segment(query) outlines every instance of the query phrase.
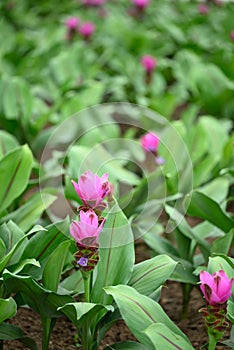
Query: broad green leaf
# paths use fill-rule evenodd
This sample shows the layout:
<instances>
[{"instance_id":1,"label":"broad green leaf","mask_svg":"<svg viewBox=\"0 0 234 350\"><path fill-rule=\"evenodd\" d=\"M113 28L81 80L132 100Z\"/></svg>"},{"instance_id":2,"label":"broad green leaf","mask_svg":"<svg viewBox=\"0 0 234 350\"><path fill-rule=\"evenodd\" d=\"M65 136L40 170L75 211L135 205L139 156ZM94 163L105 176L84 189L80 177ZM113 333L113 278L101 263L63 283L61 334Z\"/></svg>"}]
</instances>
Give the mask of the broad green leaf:
<instances>
[{"instance_id":1,"label":"broad green leaf","mask_svg":"<svg viewBox=\"0 0 234 350\"><path fill-rule=\"evenodd\" d=\"M43 261L47 260L60 243L68 239L63 232L68 232L69 224L68 219L63 221L55 224L50 225L46 227L47 231L43 230L38 232L31 237L26 247L22 256L23 259L30 258L34 258L39 261Z\"/></svg>"},{"instance_id":2,"label":"broad green leaf","mask_svg":"<svg viewBox=\"0 0 234 350\"><path fill-rule=\"evenodd\" d=\"M3 130L0 130L0 159L1 159L10 151L11 151L19 146L19 144L16 138L12 135Z\"/></svg>"},{"instance_id":3,"label":"broad green leaf","mask_svg":"<svg viewBox=\"0 0 234 350\"><path fill-rule=\"evenodd\" d=\"M30 307L44 318L48 318L61 316L61 313L57 309L67 303L75 302L73 298L69 296L59 295L45 288L41 285L35 281L29 276L22 276L13 274L5 269L3 276L4 282L11 292L16 293L21 293L25 303L29 305Z\"/></svg>"},{"instance_id":4,"label":"broad green leaf","mask_svg":"<svg viewBox=\"0 0 234 350\"><path fill-rule=\"evenodd\" d=\"M38 348L36 342L31 338L25 336L20 328L14 325L6 323L2 323L1 325L0 323L0 339L9 341L10 340L18 340L28 348L32 350L38 350Z\"/></svg>"},{"instance_id":5,"label":"broad green leaf","mask_svg":"<svg viewBox=\"0 0 234 350\"><path fill-rule=\"evenodd\" d=\"M31 151L26 144L25 146L20 147L7 154L5 157L0 160L0 180L1 184L0 193L0 212L7 208L25 189L28 183L29 178L32 166L33 158Z\"/></svg>"},{"instance_id":6,"label":"broad green leaf","mask_svg":"<svg viewBox=\"0 0 234 350\"><path fill-rule=\"evenodd\" d=\"M64 263L71 241L65 241L61 243L60 244L49 257L49 258L46 263L43 273L42 280L44 287L54 292L57 292L58 287L62 272L64 264Z\"/></svg>"},{"instance_id":7,"label":"broad green leaf","mask_svg":"<svg viewBox=\"0 0 234 350\"><path fill-rule=\"evenodd\" d=\"M100 236L100 247L99 252L100 260L97 266L97 277L92 290L91 299L94 302L105 304L111 304L111 297L106 295L102 288L111 285L115 285L128 282L132 273L135 256L134 255L134 242L131 228L127 219L119 207L117 203L116 203L109 212L102 232Z\"/></svg>"},{"instance_id":8,"label":"broad green leaf","mask_svg":"<svg viewBox=\"0 0 234 350\"><path fill-rule=\"evenodd\" d=\"M0 323L1 323L7 319L13 317L17 312L17 307L16 303L14 299L10 297L11 298L5 299L0 298Z\"/></svg>"},{"instance_id":9,"label":"broad green leaf","mask_svg":"<svg viewBox=\"0 0 234 350\"><path fill-rule=\"evenodd\" d=\"M38 221L45 210L55 201L57 197L44 191L39 192L41 193L36 193L26 201L26 203L21 206L16 210L7 215L0 219L0 223L3 221L13 220L22 230L26 231L30 229L34 223Z\"/></svg>"},{"instance_id":10,"label":"broad green leaf","mask_svg":"<svg viewBox=\"0 0 234 350\"><path fill-rule=\"evenodd\" d=\"M130 341L124 341L119 343L113 344L104 348L104 350L147 350L147 348L142 344L136 342Z\"/></svg>"},{"instance_id":11,"label":"broad green leaf","mask_svg":"<svg viewBox=\"0 0 234 350\"><path fill-rule=\"evenodd\" d=\"M147 347L147 350L153 350L154 348L151 342L147 336L143 332L147 327L153 324L158 323L162 323L166 325L171 331L180 336L186 341L188 341L187 338L181 331L170 319L159 304L151 299L139 293L133 288L128 286L122 285L106 287L104 289L106 293L112 295L116 302L120 310L121 315L129 328L136 338Z\"/></svg>"},{"instance_id":12,"label":"broad green leaf","mask_svg":"<svg viewBox=\"0 0 234 350\"><path fill-rule=\"evenodd\" d=\"M3 240L1 238L0 241L0 261L5 254L6 252L6 246Z\"/></svg>"},{"instance_id":13,"label":"broad green leaf","mask_svg":"<svg viewBox=\"0 0 234 350\"><path fill-rule=\"evenodd\" d=\"M193 216L197 216L206 220L207 220L218 227L223 231L225 232L229 232L233 227L234 223L234 221L225 214L220 207L217 202L210 198L201 192L195 191L192 195L188 210L188 214Z\"/></svg>"},{"instance_id":14,"label":"broad green leaf","mask_svg":"<svg viewBox=\"0 0 234 350\"><path fill-rule=\"evenodd\" d=\"M70 293L71 294L78 294L83 292L84 290L83 282L83 278L80 270L77 270L77 271L73 273L62 281L59 286L59 290L58 288L59 292L61 287L61 290L64 290Z\"/></svg>"},{"instance_id":15,"label":"broad green leaf","mask_svg":"<svg viewBox=\"0 0 234 350\"><path fill-rule=\"evenodd\" d=\"M40 267L40 263L34 259L33 258L31 259L27 259L23 260L18 263L14 265L9 266L8 269L11 272L15 274L24 273L25 273L25 269L27 271L28 268L32 266Z\"/></svg>"},{"instance_id":16,"label":"broad green leaf","mask_svg":"<svg viewBox=\"0 0 234 350\"><path fill-rule=\"evenodd\" d=\"M234 233L234 229L233 229L228 233L226 233L226 235L215 240L212 245L211 248L211 253L219 254L225 254L227 255L228 253L233 240Z\"/></svg>"},{"instance_id":17,"label":"broad green leaf","mask_svg":"<svg viewBox=\"0 0 234 350\"><path fill-rule=\"evenodd\" d=\"M160 323L155 323L157 324L150 325L144 332L149 338L154 346L154 350L162 350L160 349L167 350L194 350L194 349L190 342L181 336L173 332L165 325Z\"/></svg>"},{"instance_id":18,"label":"broad green leaf","mask_svg":"<svg viewBox=\"0 0 234 350\"><path fill-rule=\"evenodd\" d=\"M229 299L227 309L227 313L228 317L234 326L234 302L230 300Z\"/></svg>"},{"instance_id":19,"label":"broad green leaf","mask_svg":"<svg viewBox=\"0 0 234 350\"><path fill-rule=\"evenodd\" d=\"M129 285L134 288L140 293L145 295L149 295L161 286L170 276L178 263L166 255L160 255L148 260L147 260L135 265L133 271L131 278L129 282Z\"/></svg>"},{"instance_id":20,"label":"broad green leaf","mask_svg":"<svg viewBox=\"0 0 234 350\"><path fill-rule=\"evenodd\" d=\"M69 303L63 306L58 308L58 310L61 310L72 322L75 326L79 329L86 326L88 324L90 325L95 318L96 325L98 323L99 319L100 319L109 311L114 311L114 310L113 306L109 305L103 306L105 305L90 303L82 302L78 302L76 303ZM94 327L96 326L95 324Z\"/></svg>"}]
</instances>

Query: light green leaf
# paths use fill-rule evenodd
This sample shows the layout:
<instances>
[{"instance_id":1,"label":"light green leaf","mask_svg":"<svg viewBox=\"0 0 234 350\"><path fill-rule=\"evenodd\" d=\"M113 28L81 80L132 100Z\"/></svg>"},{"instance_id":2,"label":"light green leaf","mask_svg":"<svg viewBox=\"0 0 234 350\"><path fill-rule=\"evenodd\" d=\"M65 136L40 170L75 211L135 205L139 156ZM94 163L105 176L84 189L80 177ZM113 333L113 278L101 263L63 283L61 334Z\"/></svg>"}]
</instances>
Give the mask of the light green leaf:
<instances>
[{"instance_id":1,"label":"light green leaf","mask_svg":"<svg viewBox=\"0 0 234 350\"><path fill-rule=\"evenodd\" d=\"M123 285L119 285L117 286L105 287L104 289L106 293L112 295L116 302L120 310L121 315L129 328L136 338L147 347L147 350L153 350L154 348L151 342L147 336L143 332L147 327L153 324L158 323L162 323L166 326L173 332L177 335L181 336L186 341L188 341L187 338L176 325L172 322L159 304L148 297L144 296L131 287Z\"/></svg>"},{"instance_id":2,"label":"light green leaf","mask_svg":"<svg viewBox=\"0 0 234 350\"><path fill-rule=\"evenodd\" d=\"M160 255L148 260L147 260L135 265L133 271L131 278L129 282L129 285L134 288L140 293L145 295L149 295L161 286L170 276L178 263L166 255Z\"/></svg>"},{"instance_id":3,"label":"light green leaf","mask_svg":"<svg viewBox=\"0 0 234 350\"><path fill-rule=\"evenodd\" d=\"M13 298L9 297L11 298L5 299L0 298L0 323L1 323L5 320L14 316L17 312L17 305Z\"/></svg>"},{"instance_id":4,"label":"light green leaf","mask_svg":"<svg viewBox=\"0 0 234 350\"><path fill-rule=\"evenodd\" d=\"M154 346L154 350L162 350L160 349L167 350L194 350L194 349L190 342L181 336L173 332L165 325L160 323L156 323L149 326L144 332L149 338Z\"/></svg>"},{"instance_id":5,"label":"light green leaf","mask_svg":"<svg viewBox=\"0 0 234 350\"><path fill-rule=\"evenodd\" d=\"M19 146L19 144L16 138L12 135L3 130L0 130L0 159L1 159L8 153Z\"/></svg>"},{"instance_id":6,"label":"light green leaf","mask_svg":"<svg viewBox=\"0 0 234 350\"><path fill-rule=\"evenodd\" d=\"M91 299L92 301L104 304L111 304L111 297L106 295L103 290L103 287L110 285L116 285L122 283L127 283L130 278L133 269L134 259L134 242L131 228L127 219L119 207L117 203L116 203L109 212L102 232L100 236L100 247L99 252L100 260L97 266L97 277L92 290Z\"/></svg>"},{"instance_id":7,"label":"light green leaf","mask_svg":"<svg viewBox=\"0 0 234 350\"><path fill-rule=\"evenodd\" d=\"M26 144L21 147L14 150L1 159L0 164L0 181L1 185L0 192L0 212L7 208L25 189L28 183L29 178L32 166L33 158L31 151Z\"/></svg>"},{"instance_id":8,"label":"light green leaf","mask_svg":"<svg viewBox=\"0 0 234 350\"><path fill-rule=\"evenodd\" d=\"M104 350L147 350L147 348L142 344L136 342L130 341L124 341L122 342L118 342L120 343L113 344L104 348Z\"/></svg>"}]
</instances>

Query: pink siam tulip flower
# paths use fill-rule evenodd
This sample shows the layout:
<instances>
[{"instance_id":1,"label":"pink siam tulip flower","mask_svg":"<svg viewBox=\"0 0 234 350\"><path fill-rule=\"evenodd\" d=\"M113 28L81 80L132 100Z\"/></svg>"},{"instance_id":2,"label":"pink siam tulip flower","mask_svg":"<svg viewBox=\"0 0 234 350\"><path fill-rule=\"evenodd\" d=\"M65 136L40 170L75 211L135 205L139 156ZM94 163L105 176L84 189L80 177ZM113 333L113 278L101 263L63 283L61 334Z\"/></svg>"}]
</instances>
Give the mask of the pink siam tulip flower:
<instances>
[{"instance_id":1,"label":"pink siam tulip flower","mask_svg":"<svg viewBox=\"0 0 234 350\"><path fill-rule=\"evenodd\" d=\"M150 0L132 0L133 4L140 9L142 9L142 10L146 8L146 6L147 8L150 2Z\"/></svg>"},{"instance_id":2,"label":"pink siam tulip flower","mask_svg":"<svg viewBox=\"0 0 234 350\"><path fill-rule=\"evenodd\" d=\"M103 218L100 220L94 211L90 209L90 210L86 211L86 212L82 210L80 212L80 221L73 221L71 225L70 226L70 233L73 237L78 245L80 245L86 247L98 247L98 239L101 231L102 231L104 223L105 223L105 219Z\"/></svg>"},{"instance_id":3,"label":"pink siam tulip flower","mask_svg":"<svg viewBox=\"0 0 234 350\"><path fill-rule=\"evenodd\" d=\"M156 152L159 145L160 141L159 137L153 132L151 131L140 138L140 142L143 149L148 152Z\"/></svg>"},{"instance_id":4,"label":"pink siam tulip flower","mask_svg":"<svg viewBox=\"0 0 234 350\"><path fill-rule=\"evenodd\" d=\"M234 30L232 30L230 34L230 37L233 42L234 40Z\"/></svg>"},{"instance_id":5,"label":"pink siam tulip flower","mask_svg":"<svg viewBox=\"0 0 234 350\"><path fill-rule=\"evenodd\" d=\"M228 279L228 277L226 273L222 270L221 270L217 272L216 272L211 275L207 272L205 271L201 271L200 276L201 285L200 286L202 292L205 298L208 305L210 305L214 306L218 304L223 304L228 300L232 293L232 287L234 282L234 278Z\"/></svg>"},{"instance_id":6,"label":"pink siam tulip flower","mask_svg":"<svg viewBox=\"0 0 234 350\"><path fill-rule=\"evenodd\" d=\"M94 174L90 171L86 171L88 172L83 173L79 179L78 182L72 181L74 187L84 206L95 209L100 210L104 209L107 205L102 200L110 193L111 187L108 181L108 175L106 172L101 178L96 174Z\"/></svg>"},{"instance_id":7,"label":"pink siam tulip flower","mask_svg":"<svg viewBox=\"0 0 234 350\"><path fill-rule=\"evenodd\" d=\"M79 29L79 32L84 39L88 40L92 35L95 31L95 25L91 22L86 22L82 24Z\"/></svg>"},{"instance_id":8,"label":"pink siam tulip flower","mask_svg":"<svg viewBox=\"0 0 234 350\"><path fill-rule=\"evenodd\" d=\"M198 9L199 13L203 15L207 15L209 13L209 9L208 5L204 4L206 3L202 3L198 5Z\"/></svg>"},{"instance_id":9,"label":"pink siam tulip flower","mask_svg":"<svg viewBox=\"0 0 234 350\"><path fill-rule=\"evenodd\" d=\"M71 17L67 19L66 22L65 22L68 29L69 30L76 30L78 29L79 19L80 18L75 17Z\"/></svg>"},{"instance_id":10,"label":"pink siam tulip flower","mask_svg":"<svg viewBox=\"0 0 234 350\"><path fill-rule=\"evenodd\" d=\"M155 58L153 56L149 55L144 55L141 59L141 63L144 68L145 69L147 73L152 73L153 71L157 66L157 62Z\"/></svg>"}]
</instances>

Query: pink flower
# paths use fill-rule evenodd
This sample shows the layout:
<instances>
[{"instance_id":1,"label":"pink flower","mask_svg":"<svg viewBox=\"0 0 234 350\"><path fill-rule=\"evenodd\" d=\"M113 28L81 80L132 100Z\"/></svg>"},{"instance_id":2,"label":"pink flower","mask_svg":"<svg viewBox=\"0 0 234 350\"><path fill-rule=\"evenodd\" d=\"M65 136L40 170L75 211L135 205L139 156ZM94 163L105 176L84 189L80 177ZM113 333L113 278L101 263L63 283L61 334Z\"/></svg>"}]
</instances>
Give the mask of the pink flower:
<instances>
[{"instance_id":1,"label":"pink flower","mask_svg":"<svg viewBox=\"0 0 234 350\"><path fill-rule=\"evenodd\" d=\"M99 223L98 217L94 211L90 209L91 210L89 210L85 212L81 210L80 213L80 221L73 221L71 225L70 226L70 233L79 245L91 247L92 246L98 246L98 242L97 241L99 237L101 231L105 222L105 220L103 217Z\"/></svg>"},{"instance_id":2,"label":"pink flower","mask_svg":"<svg viewBox=\"0 0 234 350\"><path fill-rule=\"evenodd\" d=\"M151 0L132 0L133 4L137 6L135 7L141 8L139 9L144 9L149 5L150 1Z\"/></svg>"},{"instance_id":3,"label":"pink flower","mask_svg":"<svg viewBox=\"0 0 234 350\"><path fill-rule=\"evenodd\" d=\"M66 23L67 28L70 30L76 30L78 27L79 22L79 18L75 17L71 17L67 19L65 23Z\"/></svg>"},{"instance_id":4,"label":"pink flower","mask_svg":"<svg viewBox=\"0 0 234 350\"><path fill-rule=\"evenodd\" d=\"M157 62L155 58L153 56L149 55L144 55L141 59L141 63L142 65L145 69L147 73L151 73L157 66Z\"/></svg>"},{"instance_id":5,"label":"pink flower","mask_svg":"<svg viewBox=\"0 0 234 350\"><path fill-rule=\"evenodd\" d=\"M202 3L198 5L198 9L199 13L203 15L207 15L209 11L209 9L208 5L204 4L206 3Z\"/></svg>"},{"instance_id":6,"label":"pink flower","mask_svg":"<svg viewBox=\"0 0 234 350\"><path fill-rule=\"evenodd\" d=\"M73 187L74 185L75 190L85 206L95 209L101 210L107 206L102 200L110 193L111 187L108 181L108 175L106 172L101 178L96 174L94 174L90 171L86 171L88 172L83 173L79 179L78 182L72 181Z\"/></svg>"},{"instance_id":7,"label":"pink flower","mask_svg":"<svg viewBox=\"0 0 234 350\"><path fill-rule=\"evenodd\" d=\"M105 2L105 0L83 0L83 4L85 5L92 6L100 6L104 4Z\"/></svg>"},{"instance_id":8,"label":"pink flower","mask_svg":"<svg viewBox=\"0 0 234 350\"><path fill-rule=\"evenodd\" d=\"M234 40L234 30L232 30L230 34L230 37L233 42Z\"/></svg>"},{"instance_id":9,"label":"pink flower","mask_svg":"<svg viewBox=\"0 0 234 350\"><path fill-rule=\"evenodd\" d=\"M152 152L156 152L159 145L160 141L159 137L153 132L149 132L140 138L140 142L142 147L145 151Z\"/></svg>"},{"instance_id":10,"label":"pink flower","mask_svg":"<svg viewBox=\"0 0 234 350\"><path fill-rule=\"evenodd\" d=\"M86 22L82 24L79 29L79 33L83 36L84 39L89 39L92 34L94 33L95 29L95 25L91 22Z\"/></svg>"},{"instance_id":11,"label":"pink flower","mask_svg":"<svg viewBox=\"0 0 234 350\"><path fill-rule=\"evenodd\" d=\"M205 271L201 271L200 276L201 285L200 286L202 292L205 298L208 305L212 305L221 304L225 303L228 300L232 293L232 288L234 281L234 277L229 280L227 275L223 270L219 270L221 271L216 272L211 275L207 272Z\"/></svg>"}]
</instances>

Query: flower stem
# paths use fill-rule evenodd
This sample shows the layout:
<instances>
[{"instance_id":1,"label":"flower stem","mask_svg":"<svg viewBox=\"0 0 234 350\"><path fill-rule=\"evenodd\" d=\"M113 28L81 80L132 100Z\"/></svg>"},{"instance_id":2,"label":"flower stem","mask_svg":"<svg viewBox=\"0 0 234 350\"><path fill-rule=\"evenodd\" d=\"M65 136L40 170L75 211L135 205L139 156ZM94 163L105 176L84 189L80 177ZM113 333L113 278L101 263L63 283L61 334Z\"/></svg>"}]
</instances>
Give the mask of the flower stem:
<instances>
[{"instance_id":1,"label":"flower stem","mask_svg":"<svg viewBox=\"0 0 234 350\"><path fill-rule=\"evenodd\" d=\"M89 303L90 301L90 294L91 282L90 284L91 280L91 273L90 271L86 272L82 271L82 275L84 283L84 292L85 302Z\"/></svg>"},{"instance_id":2,"label":"flower stem","mask_svg":"<svg viewBox=\"0 0 234 350\"><path fill-rule=\"evenodd\" d=\"M209 339L209 345L208 350L215 350L217 342L216 337L215 339L214 335L209 332L208 331Z\"/></svg>"}]
</instances>

